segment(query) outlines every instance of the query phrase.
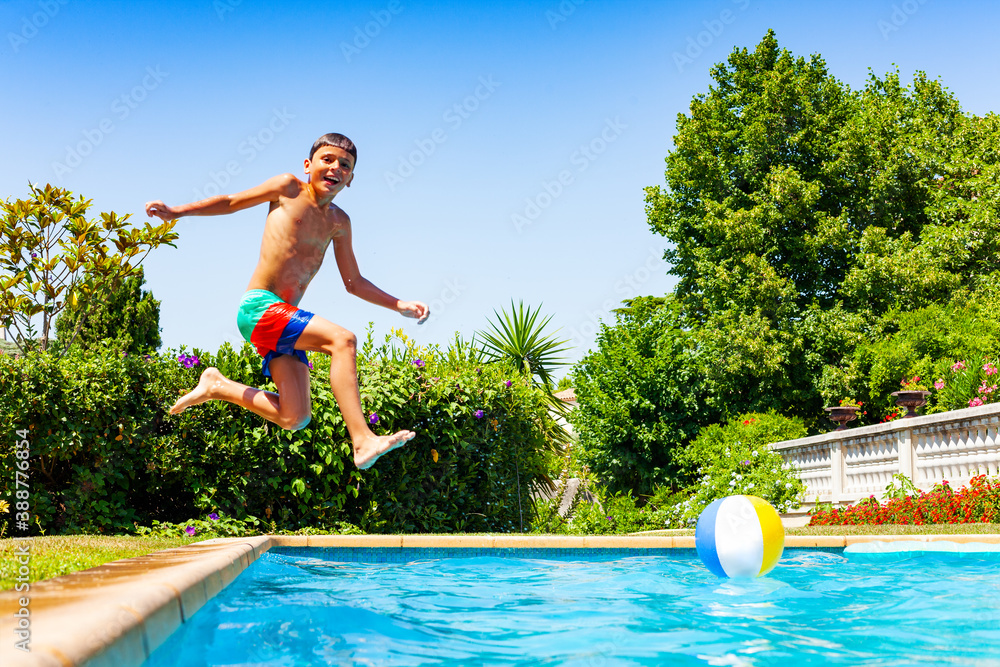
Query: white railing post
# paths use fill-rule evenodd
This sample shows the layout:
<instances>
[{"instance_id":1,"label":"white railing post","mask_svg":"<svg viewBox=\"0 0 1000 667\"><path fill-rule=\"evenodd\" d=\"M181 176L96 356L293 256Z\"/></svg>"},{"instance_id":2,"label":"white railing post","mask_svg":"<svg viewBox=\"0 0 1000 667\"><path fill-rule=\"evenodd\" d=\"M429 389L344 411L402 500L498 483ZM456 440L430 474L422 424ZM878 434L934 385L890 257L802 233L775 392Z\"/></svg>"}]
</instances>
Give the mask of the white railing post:
<instances>
[{"instance_id":1,"label":"white railing post","mask_svg":"<svg viewBox=\"0 0 1000 667\"><path fill-rule=\"evenodd\" d=\"M913 438L913 430L909 428L897 434L897 444L899 455L899 473L914 481L915 468L914 463L916 459L916 439Z\"/></svg>"},{"instance_id":2,"label":"white railing post","mask_svg":"<svg viewBox=\"0 0 1000 667\"><path fill-rule=\"evenodd\" d=\"M831 459L832 473L831 478L832 486L831 490L832 502L836 503L840 501L845 485L845 470L843 454L842 439L831 440Z\"/></svg>"}]
</instances>

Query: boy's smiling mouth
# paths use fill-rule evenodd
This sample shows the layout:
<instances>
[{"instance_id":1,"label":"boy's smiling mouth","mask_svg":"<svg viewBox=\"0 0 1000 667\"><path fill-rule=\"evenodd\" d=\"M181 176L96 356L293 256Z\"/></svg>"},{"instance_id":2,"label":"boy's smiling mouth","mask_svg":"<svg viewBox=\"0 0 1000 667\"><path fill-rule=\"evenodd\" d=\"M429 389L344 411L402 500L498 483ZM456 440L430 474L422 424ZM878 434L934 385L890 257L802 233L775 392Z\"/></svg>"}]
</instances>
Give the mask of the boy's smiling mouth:
<instances>
[{"instance_id":1,"label":"boy's smiling mouth","mask_svg":"<svg viewBox=\"0 0 1000 667\"><path fill-rule=\"evenodd\" d=\"M332 176L325 176L323 180L332 185L337 185L342 181L338 177Z\"/></svg>"}]
</instances>

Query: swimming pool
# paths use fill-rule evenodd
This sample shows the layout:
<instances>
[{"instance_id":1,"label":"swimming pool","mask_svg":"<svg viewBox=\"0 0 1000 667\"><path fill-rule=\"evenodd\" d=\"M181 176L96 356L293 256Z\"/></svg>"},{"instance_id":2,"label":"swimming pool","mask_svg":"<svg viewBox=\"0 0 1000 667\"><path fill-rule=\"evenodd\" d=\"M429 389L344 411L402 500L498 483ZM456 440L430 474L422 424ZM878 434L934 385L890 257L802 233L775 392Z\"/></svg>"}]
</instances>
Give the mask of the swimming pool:
<instances>
[{"instance_id":1,"label":"swimming pool","mask_svg":"<svg viewBox=\"0 0 1000 667\"><path fill-rule=\"evenodd\" d=\"M209 665L437 664L702 665L914 665L923 664L1000 665L1000 562L994 553L960 557L944 554L877 564L846 558L841 549L787 549L777 567L765 578L742 582L717 579L706 570L692 549L597 550L396 548L275 548L262 556L151 655L145 667Z\"/></svg>"}]
</instances>

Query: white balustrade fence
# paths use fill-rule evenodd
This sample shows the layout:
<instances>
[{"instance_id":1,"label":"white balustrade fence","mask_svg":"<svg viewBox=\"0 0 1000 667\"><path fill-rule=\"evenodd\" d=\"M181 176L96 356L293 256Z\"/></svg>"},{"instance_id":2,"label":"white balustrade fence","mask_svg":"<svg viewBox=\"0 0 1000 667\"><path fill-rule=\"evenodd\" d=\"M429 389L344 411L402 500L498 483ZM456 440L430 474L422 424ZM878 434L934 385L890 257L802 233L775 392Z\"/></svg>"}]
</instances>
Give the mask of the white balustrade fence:
<instances>
[{"instance_id":1,"label":"white balustrade fence","mask_svg":"<svg viewBox=\"0 0 1000 667\"><path fill-rule=\"evenodd\" d=\"M1000 475L1000 403L948 412L902 419L892 422L831 432L816 436L775 443L771 445L799 474L806 487L805 503L816 501L847 504L872 495L882 501L885 489L894 474L901 473L911 479L919 489L929 490L936 484L946 480L955 489L965 485L973 477L980 474Z\"/></svg>"}]
</instances>

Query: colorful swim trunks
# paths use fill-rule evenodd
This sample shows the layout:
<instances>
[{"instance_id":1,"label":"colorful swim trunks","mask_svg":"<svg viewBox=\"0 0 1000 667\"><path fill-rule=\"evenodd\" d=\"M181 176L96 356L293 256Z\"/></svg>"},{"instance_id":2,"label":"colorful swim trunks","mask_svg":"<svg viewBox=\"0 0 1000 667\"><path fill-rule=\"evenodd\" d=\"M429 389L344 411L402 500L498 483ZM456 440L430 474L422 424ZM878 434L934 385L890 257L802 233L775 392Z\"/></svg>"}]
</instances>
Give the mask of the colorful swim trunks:
<instances>
[{"instance_id":1,"label":"colorful swim trunks","mask_svg":"<svg viewBox=\"0 0 1000 667\"><path fill-rule=\"evenodd\" d=\"M269 364L274 357L282 355L294 355L304 364L309 364L305 352L294 348L296 342L304 329L314 314L282 301L279 297L270 291L257 289L247 291L243 296L238 309L237 323L240 331L244 338L255 346L259 354L264 357L262 371L265 376L270 377Z\"/></svg>"}]
</instances>

